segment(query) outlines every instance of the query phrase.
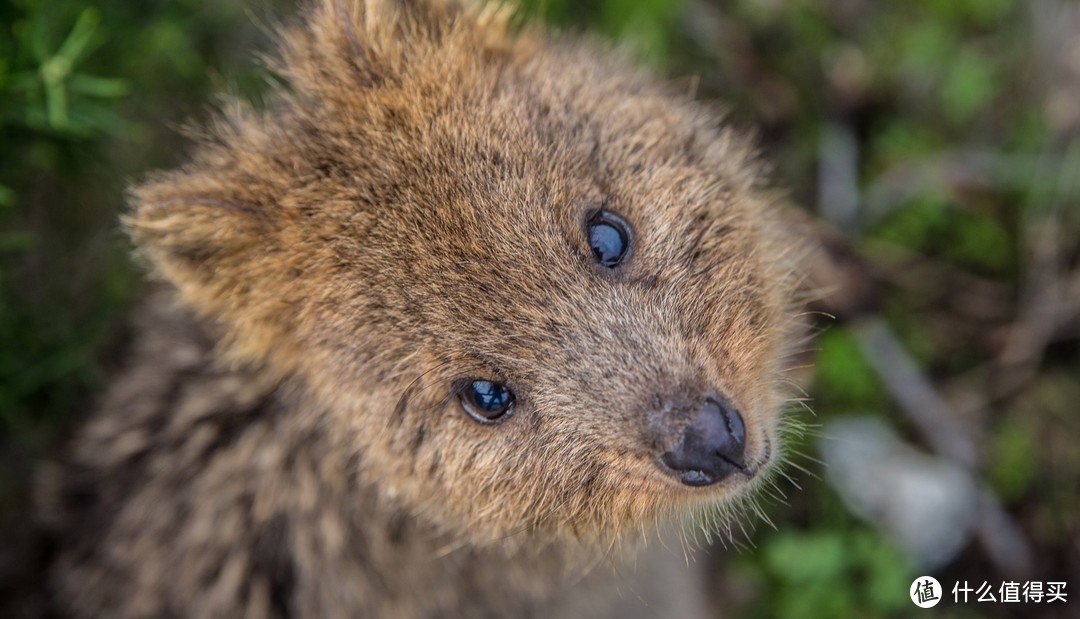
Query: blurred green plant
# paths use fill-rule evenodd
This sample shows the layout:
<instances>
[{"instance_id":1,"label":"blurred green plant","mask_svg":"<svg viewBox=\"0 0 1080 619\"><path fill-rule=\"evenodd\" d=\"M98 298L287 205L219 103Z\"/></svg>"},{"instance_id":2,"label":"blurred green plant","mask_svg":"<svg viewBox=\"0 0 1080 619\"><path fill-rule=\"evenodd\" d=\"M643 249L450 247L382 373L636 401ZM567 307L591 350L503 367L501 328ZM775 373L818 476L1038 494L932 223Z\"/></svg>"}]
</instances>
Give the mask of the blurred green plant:
<instances>
[{"instance_id":1,"label":"blurred green plant","mask_svg":"<svg viewBox=\"0 0 1080 619\"><path fill-rule=\"evenodd\" d=\"M0 185L0 341L5 343L0 352L0 428L18 429L11 439L41 445L75 401L78 393L96 382L94 357L105 327L130 285L108 286L109 280L123 279L127 269L116 261L90 293L91 305L71 304L54 272L38 269L53 256L68 258L68 248L47 245L50 235L61 226L40 230L40 218L47 215L49 208L21 198L19 188L33 193L38 185L29 179L53 174L58 149L79 147L72 144L133 133L133 125L112 109L131 90L126 80L98 77L84 71L84 65L106 40L98 9L71 4L30 1L6 3L0 11L0 23L7 34L0 45L0 132L5 142L0 152L3 173L13 185ZM53 45L53 33L64 27L64 36Z\"/></svg>"},{"instance_id":2,"label":"blurred green plant","mask_svg":"<svg viewBox=\"0 0 1080 619\"><path fill-rule=\"evenodd\" d=\"M833 528L838 524L834 522L828 527L819 527L806 532L788 531L770 536L759 557L740 563L737 567L768 583L769 590L778 592L758 605L753 615L760 617L802 617L806 619L826 619L838 617L888 617L910 606L906 590L911 581L912 568L905 558L874 533L853 523L846 529Z\"/></svg>"},{"instance_id":3,"label":"blurred green plant","mask_svg":"<svg viewBox=\"0 0 1080 619\"><path fill-rule=\"evenodd\" d=\"M123 188L131 176L176 160L181 153L175 125L199 113L213 88L256 96L265 77L248 55L263 35L257 28L237 29L236 24L245 22L243 3L208 3L198 0L127 2L116 0L11 0L0 4L0 343L0 440L43 447L81 409L86 395L100 385L103 356L109 353L126 306L136 294L137 282L126 243L116 231L116 217L123 204ZM225 79L213 76L211 68L225 65L225 57L246 68Z\"/></svg>"},{"instance_id":4,"label":"blurred green plant","mask_svg":"<svg viewBox=\"0 0 1080 619\"><path fill-rule=\"evenodd\" d=\"M815 383L819 388L820 398L814 403L817 408L834 413L882 409L886 402L879 379L868 366L852 333L845 328L832 328L822 333L817 342L818 350L815 372Z\"/></svg>"},{"instance_id":5,"label":"blurred green plant","mask_svg":"<svg viewBox=\"0 0 1080 619\"><path fill-rule=\"evenodd\" d=\"M5 122L23 122L30 128L41 131L47 130L84 137L100 132L119 134L132 129L130 123L114 112L106 102L100 104L97 99L113 99L129 94L131 88L126 80L93 76L82 71L81 62L103 43L99 10L88 6L79 15L63 42L53 52L48 39L45 10L31 10L21 19L16 18L12 28L16 47L11 59L5 59L3 65L12 67L11 72L0 80L0 101L6 102L2 116ZM33 67L22 68L27 59L32 60Z\"/></svg>"}]
</instances>

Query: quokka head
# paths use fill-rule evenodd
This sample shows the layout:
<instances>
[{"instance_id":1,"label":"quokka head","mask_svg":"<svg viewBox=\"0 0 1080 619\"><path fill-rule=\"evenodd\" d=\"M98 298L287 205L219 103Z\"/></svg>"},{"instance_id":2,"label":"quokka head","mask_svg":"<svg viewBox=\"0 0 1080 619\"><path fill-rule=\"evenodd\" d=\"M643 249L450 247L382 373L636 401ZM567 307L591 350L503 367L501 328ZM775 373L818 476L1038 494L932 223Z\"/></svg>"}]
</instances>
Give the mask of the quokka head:
<instances>
[{"instance_id":1,"label":"quokka head","mask_svg":"<svg viewBox=\"0 0 1080 619\"><path fill-rule=\"evenodd\" d=\"M762 186L763 173L746 141L720 125L713 111L627 63L622 56L592 42L560 38L520 24L502 7L450 1L328 0L311 3L301 25L283 30L277 70L285 79L262 111L237 104L207 131L188 165L153 177L133 191L134 212L125 220L138 247L159 275L175 284L183 301L219 325L226 354L303 384L311 400L295 414L321 417L361 477L449 532L480 543L527 531L584 538L635 529L662 516L729 502L758 481L776 458L782 351L790 334L791 250L779 230L776 195Z\"/></svg>"}]
</instances>

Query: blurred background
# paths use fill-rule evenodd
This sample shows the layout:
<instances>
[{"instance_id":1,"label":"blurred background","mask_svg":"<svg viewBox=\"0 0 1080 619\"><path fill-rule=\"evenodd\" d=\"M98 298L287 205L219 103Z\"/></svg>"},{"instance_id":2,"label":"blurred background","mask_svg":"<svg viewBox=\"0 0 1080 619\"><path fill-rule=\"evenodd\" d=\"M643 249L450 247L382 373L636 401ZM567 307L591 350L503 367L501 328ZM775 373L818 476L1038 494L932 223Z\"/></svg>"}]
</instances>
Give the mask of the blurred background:
<instances>
[{"instance_id":1,"label":"blurred background","mask_svg":"<svg viewBox=\"0 0 1080 619\"><path fill-rule=\"evenodd\" d=\"M793 434L786 474L761 502L771 524L755 515L708 553L718 617L902 617L917 611L945 617L1076 617L1080 591L1080 3L1057 0L529 0L524 9L562 30L591 32L619 42L656 71L728 111L730 122L754 132L779 184L809 216L802 224L822 248L806 262L818 292L805 319L816 334L791 376L807 393L791 413L802 430ZM208 117L220 92L259 100L271 79L253 52L270 50L268 28L294 12L294 2L249 0L3 0L0 4L0 616L17 616L20 599L40 577L41 550L27 519L33 465L61 443L101 389L127 337L124 317L140 296L139 274L117 225L126 186L151 170L183 160L182 125ZM907 596L914 577L933 574L945 588L943 602L931 611L918 611ZM1068 603L1047 602L1051 582L1064 582ZM956 583L970 587L968 604L952 603ZM1043 601L1033 603L1030 582L1043 583Z\"/></svg>"}]
</instances>

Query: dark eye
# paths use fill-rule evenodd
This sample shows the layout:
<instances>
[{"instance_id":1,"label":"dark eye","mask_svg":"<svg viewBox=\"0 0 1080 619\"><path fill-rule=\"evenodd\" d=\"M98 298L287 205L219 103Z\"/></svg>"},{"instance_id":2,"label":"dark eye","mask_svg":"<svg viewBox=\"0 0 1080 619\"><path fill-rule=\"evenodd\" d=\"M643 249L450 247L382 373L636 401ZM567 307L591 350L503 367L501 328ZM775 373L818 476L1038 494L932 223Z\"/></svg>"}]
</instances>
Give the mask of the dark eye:
<instances>
[{"instance_id":1,"label":"dark eye","mask_svg":"<svg viewBox=\"0 0 1080 619\"><path fill-rule=\"evenodd\" d=\"M505 384L483 380L472 380L461 389L459 397L466 412L475 420L482 423L492 423L508 415L512 408L515 400L514 394Z\"/></svg>"},{"instance_id":2,"label":"dark eye","mask_svg":"<svg viewBox=\"0 0 1080 619\"><path fill-rule=\"evenodd\" d=\"M600 211L588 220L588 235L591 248L595 258L600 265L609 268L614 268L622 262L628 253L630 238L630 232L628 224L621 218L611 213L604 211Z\"/></svg>"}]
</instances>

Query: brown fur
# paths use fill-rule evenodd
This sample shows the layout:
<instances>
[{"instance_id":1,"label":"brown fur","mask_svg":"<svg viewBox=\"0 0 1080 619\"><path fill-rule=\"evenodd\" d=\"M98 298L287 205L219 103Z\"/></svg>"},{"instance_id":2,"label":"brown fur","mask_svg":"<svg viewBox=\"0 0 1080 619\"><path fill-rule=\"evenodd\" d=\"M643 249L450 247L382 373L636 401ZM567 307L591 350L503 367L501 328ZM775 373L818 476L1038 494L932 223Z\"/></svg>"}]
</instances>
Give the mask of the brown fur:
<instances>
[{"instance_id":1,"label":"brown fur","mask_svg":"<svg viewBox=\"0 0 1080 619\"><path fill-rule=\"evenodd\" d=\"M664 399L718 389L741 411L747 423L747 460L766 468L776 455L781 350L789 333L791 254L747 142L717 124L711 111L653 79L602 47L512 26L507 11L449 2L326 0L312 4L302 26L285 31L280 70L289 83L265 112L238 106L207 132L190 164L138 186L126 226L155 273L174 285L180 308L159 297L145 313L130 370L114 387L54 478L47 511L63 532L63 551L53 576L61 609L78 616L499 616L540 613L627 534L729 503L761 478L736 475L707 489L684 486L655 465L658 438L647 433L645 419ZM452 388L462 377L488 377L509 383L519 397L512 416L498 425L479 425L462 412ZM613 273L592 263L584 222L601 204L630 221L635 235L631 258Z\"/></svg>"}]
</instances>

